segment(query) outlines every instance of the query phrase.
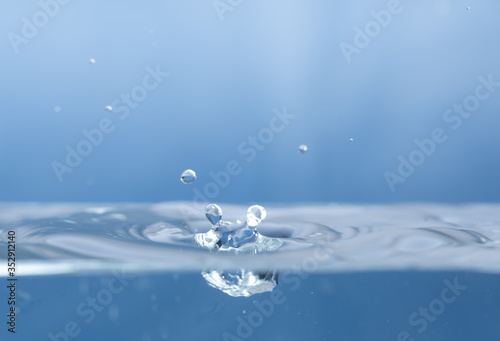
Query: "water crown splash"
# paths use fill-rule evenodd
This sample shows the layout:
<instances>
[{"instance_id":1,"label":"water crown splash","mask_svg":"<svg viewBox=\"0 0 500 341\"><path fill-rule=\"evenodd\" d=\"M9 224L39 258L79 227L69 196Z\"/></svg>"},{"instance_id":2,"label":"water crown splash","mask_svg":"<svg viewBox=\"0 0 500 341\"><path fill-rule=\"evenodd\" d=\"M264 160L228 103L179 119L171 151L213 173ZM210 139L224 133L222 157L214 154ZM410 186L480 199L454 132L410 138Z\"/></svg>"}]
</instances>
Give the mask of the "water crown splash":
<instances>
[{"instance_id":1,"label":"water crown splash","mask_svg":"<svg viewBox=\"0 0 500 341\"><path fill-rule=\"evenodd\" d=\"M281 240L261 235L256 228L261 221L265 219L267 214L264 207L257 205L250 206L245 214L234 223L222 220L222 210L218 205L210 204L206 207L205 215L212 225L211 231L197 234L193 238L196 244L208 250L217 252L248 253L271 252L280 248L282 244ZM231 296L250 296L254 294L272 291L278 281L278 273L273 271L254 271L245 269L229 272L222 270L211 269L202 271L202 275L209 285L222 291Z\"/></svg>"}]
</instances>

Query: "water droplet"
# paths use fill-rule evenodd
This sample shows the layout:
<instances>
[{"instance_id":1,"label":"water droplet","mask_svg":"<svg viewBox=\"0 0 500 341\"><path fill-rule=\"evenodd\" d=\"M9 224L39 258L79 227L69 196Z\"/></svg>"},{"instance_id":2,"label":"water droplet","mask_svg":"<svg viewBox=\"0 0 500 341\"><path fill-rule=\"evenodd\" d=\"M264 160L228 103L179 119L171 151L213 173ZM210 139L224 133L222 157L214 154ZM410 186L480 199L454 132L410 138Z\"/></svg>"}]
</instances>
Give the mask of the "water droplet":
<instances>
[{"instance_id":1,"label":"water droplet","mask_svg":"<svg viewBox=\"0 0 500 341\"><path fill-rule=\"evenodd\" d=\"M469 6L467 6L466 9L469 10L472 8Z\"/></svg>"},{"instance_id":2,"label":"water droplet","mask_svg":"<svg viewBox=\"0 0 500 341\"><path fill-rule=\"evenodd\" d=\"M90 58L92 59L89 59L89 63L91 64L95 64L95 62L96 62L94 58Z\"/></svg>"},{"instance_id":3,"label":"water droplet","mask_svg":"<svg viewBox=\"0 0 500 341\"><path fill-rule=\"evenodd\" d=\"M105 110L108 112L110 112L114 109L109 105L105 107Z\"/></svg>"},{"instance_id":4,"label":"water droplet","mask_svg":"<svg viewBox=\"0 0 500 341\"><path fill-rule=\"evenodd\" d=\"M254 227L258 225L261 221L265 219L267 214L265 208L261 206L257 205L252 205L254 206L249 207L247 211L247 224L252 227Z\"/></svg>"},{"instance_id":5,"label":"water droplet","mask_svg":"<svg viewBox=\"0 0 500 341\"><path fill-rule=\"evenodd\" d=\"M55 112L60 112L61 111L61 107L59 106L55 106L54 109Z\"/></svg>"},{"instance_id":6,"label":"water droplet","mask_svg":"<svg viewBox=\"0 0 500 341\"><path fill-rule=\"evenodd\" d=\"M221 222L222 218L222 213L221 209L218 205L214 204L210 204L206 206L205 215L210 222L214 226L218 225Z\"/></svg>"},{"instance_id":7,"label":"water droplet","mask_svg":"<svg viewBox=\"0 0 500 341\"><path fill-rule=\"evenodd\" d=\"M349 141L352 142L355 140L353 138L349 138Z\"/></svg>"},{"instance_id":8,"label":"water droplet","mask_svg":"<svg viewBox=\"0 0 500 341\"><path fill-rule=\"evenodd\" d=\"M307 145L301 144L303 145L300 145L298 149L301 154L302 152L302 154L306 152L307 152L308 148Z\"/></svg>"},{"instance_id":9,"label":"water droplet","mask_svg":"<svg viewBox=\"0 0 500 341\"><path fill-rule=\"evenodd\" d=\"M193 170L189 169L186 169L181 175L181 176L180 180L185 184L189 184L195 181L196 179L196 174Z\"/></svg>"}]
</instances>

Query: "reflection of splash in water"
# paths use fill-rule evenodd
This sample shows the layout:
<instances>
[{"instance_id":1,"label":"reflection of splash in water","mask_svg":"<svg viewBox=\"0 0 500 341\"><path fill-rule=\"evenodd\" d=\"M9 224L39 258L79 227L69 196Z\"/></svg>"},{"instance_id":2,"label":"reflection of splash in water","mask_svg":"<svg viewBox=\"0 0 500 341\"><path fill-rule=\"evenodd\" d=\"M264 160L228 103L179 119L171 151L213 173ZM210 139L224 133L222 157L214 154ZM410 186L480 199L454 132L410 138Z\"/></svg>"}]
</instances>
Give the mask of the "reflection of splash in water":
<instances>
[{"instance_id":1,"label":"reflection of splash in water","mask_svg":"<svg viewBox=\"0 0 500 341\"><path fill-rule=\"evenodd\" d=\"M231 296L238 297L247 297L256 294L272 291L278 283L278 275L277 271L272 271L262 272L251 270L242 269L238 271L205 270L203 270L202 275L209 285L222 291Z\"/></svg>"}]
</instances>

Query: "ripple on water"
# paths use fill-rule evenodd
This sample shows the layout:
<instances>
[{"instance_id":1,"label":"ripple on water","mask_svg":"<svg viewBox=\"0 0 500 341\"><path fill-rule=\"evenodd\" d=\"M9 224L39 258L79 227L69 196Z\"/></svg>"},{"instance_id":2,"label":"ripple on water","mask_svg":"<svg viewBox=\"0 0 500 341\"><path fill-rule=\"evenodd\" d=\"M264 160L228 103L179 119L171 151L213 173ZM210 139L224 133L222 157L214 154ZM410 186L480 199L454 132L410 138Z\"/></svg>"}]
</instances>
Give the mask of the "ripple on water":
<instances>
[{"instance_id":1,"label":"ripple on water","mask_svg":"<svg viewBox=\"0 0 500 341\"><path fill-rule=\"evenodd\" d=\"M24 274L28 275L93 271L106 271L120 265L140 271L199 271L210 268L238 269L245 268L281 270L295 267L309 257L318 261L314 271L329 272L420 269L424 270L443 269L453 270L462 269L500 273L500 205L444 205L422 204L394 205L340 205L334 204L291 206L266 206L265 212L256 209L252 218L256 223L263 212L265 218L258 226L259 233L267 237L280 239L282 245L276 252L253 255L218 254L200 248L192 241L195 233L205 233L211 229L203 208L195 207L191 203L171 202L150 205L134 204L109 204L105 206L54 204L1 204L0 209L0 228L4 231L15 228L18 239L23 241L23 247L19 252L24 264ZM248 208L244 206L224 205L224 219L235 222ZM6 233L0 233L0 244L6 249Z\"/></svg>"}]
</instances>

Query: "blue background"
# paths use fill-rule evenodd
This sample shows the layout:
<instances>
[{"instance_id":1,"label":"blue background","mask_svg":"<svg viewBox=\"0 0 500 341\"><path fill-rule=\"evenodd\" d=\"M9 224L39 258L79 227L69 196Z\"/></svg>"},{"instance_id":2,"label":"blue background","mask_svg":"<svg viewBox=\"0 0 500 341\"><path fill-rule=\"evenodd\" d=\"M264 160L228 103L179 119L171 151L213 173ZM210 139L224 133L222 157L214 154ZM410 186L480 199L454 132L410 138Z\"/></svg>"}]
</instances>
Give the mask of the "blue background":
<instances>
[{"instance_id":1,"label":"blue background","mask_svg":"<svg viewBox=\"0 0 500 341\"><path fill-rule=\"evenodd\" d=\"M27 293L20 296L21 317L27 322L18 324L18 332L8 340L51 340L47 334L58 335L57 341L65 341L61 334L70 322L78 324L79 335L68 340L108 340L112 339L146 341L177 340L342 340L397 340L400 333L407 332L413 340L498 340L500 336L498 305L500 301L498 289L499 277L495 275L451 272L435 273L386 272L378 273L358 273L358 274L312 275L302 280L292 274L289 278L295 278L293 284L283 282L273 290L282 292L280 304L274 305L274 311L260 321L250 337L228 338L224 339L223 335L244 336L237 333L240 317L244 322L257 309L254 302L260 305L271 297L266 293L246 298L234 298L206 285L199 274L169 274L136 276L117 294L102 297L108 304L97 304L93 319L86 323L90 316L77 313L82 303L85 311L90 309L87 299L96 299L114 278L111 274L100 277L70 277L62 276L26 277L19 283ZM424 329L421 324L411 325L408 318L417 312L417 320L421 320L420 307L432 312L431 303L440 299L445 280L465 287L452 303L445 304L440 313L432 314ZM121 287L117 280L112 286ZM447 297L454 297L449 290Z\"/></svg>"},{"instance_id":2,"label":"blue background","mask_svg":"<svg viewBox=\"0 0 500 341\"><path fill-rule=\"evenodd\" d=\"M370 12L387 9L387 1L243 1L220 19L211 1L73 1L61 6L44 27L15 53L8 34L21 34L23 16L31 19L41 9L37 1L3 2L0 17L0 92L2 97L0 119L0 201L32 200L43 201L143 201L192 200L195 188L201 191L212 181L208 173L222 171L230 160L238 161L243 172L230 178L230 184L208 199L221 202L297 202L318 201L385 202L420 200L454 202L499 200L500 141L499 126L500 91L494 92L455 132L442 118L443 112L473 93L480 75L500 80L498 1L401 0L401 11L348 63L339 46L343 42L353 44L356 26L362 28L373 19ZM383 176L385 171L397 172L398 156L406 157L416 148L413 140L429 138L433 129L442 127L449 138L392 192ZM84 137L80 131L94 129L105 116L112 120L116 128L60 183L51 165L65 160L67 146L74 148ZM123 121L117 112L106 113L104 107L142 82L146 67L159 65L171 74ZM297 117L248 163L237 146L267 127L275 109L284 108ZM194 168L199 179L189 187L178 180L183 169ZM309 151L302 155L296 150L300 144L308 144ZM87 61L95 57L94 66Z\"/></svg>"}]
</instances>

